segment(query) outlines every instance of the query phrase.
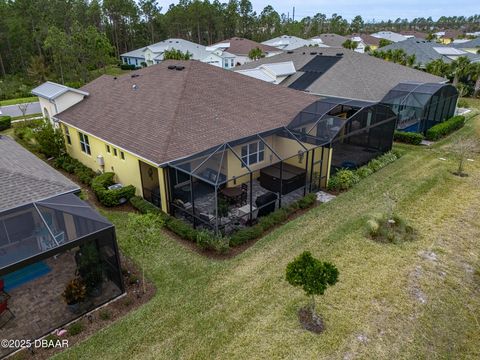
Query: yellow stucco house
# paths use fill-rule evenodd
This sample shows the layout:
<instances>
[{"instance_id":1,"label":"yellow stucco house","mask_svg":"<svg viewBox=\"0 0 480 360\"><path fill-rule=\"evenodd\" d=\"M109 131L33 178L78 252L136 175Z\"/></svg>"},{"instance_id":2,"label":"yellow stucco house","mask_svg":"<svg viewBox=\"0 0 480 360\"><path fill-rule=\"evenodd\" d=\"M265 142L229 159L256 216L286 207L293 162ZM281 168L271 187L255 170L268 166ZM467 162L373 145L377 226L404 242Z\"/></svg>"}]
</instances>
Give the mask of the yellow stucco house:
<instances>
[{"instance_id":1,"label":"yellow stucco house","mask_svg":"<svg viewBox=\"0 0 480 360\"><path fill-rule=\"evenodd\" d=\"M359 166L391 148L396 116L385 106L371 102L334 98L321 98L299 91L270 84L196 61L167 61L120 77L102 76L80 89L83 99L51 117L64 132L68 154L98 172L114 171L117 183L134 185L138 194L164 211L192 222L196 225L218 230L264 214L297 199L305 194L325 187L331 172L339 168ZM40 98L48 96L37 89L37 94Z\"/></svg>"}]
</instances>

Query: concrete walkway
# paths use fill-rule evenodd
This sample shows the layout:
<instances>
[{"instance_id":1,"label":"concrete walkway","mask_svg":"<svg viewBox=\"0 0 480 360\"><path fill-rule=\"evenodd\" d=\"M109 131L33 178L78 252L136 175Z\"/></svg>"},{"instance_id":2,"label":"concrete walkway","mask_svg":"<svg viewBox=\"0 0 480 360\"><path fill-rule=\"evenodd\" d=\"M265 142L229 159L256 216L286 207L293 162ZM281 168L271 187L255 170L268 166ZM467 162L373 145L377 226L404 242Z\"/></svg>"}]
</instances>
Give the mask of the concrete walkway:
<instances>
[{"instance_id":1,"label":"concrete walkway","mask_svg":"<svg viewBox=\"0 0 480 360\"><path fill-rule=\"evenodd\" d=\"M18 106L18 104L14 104L16 105L0 106L1 115L7 115L12 117L21 116L23 115ZM25 103L28 104L26 115L34 114L39 113L41 112L41 108L39 102L33 102L29 103Z\"/></svg>"}]
</instances>

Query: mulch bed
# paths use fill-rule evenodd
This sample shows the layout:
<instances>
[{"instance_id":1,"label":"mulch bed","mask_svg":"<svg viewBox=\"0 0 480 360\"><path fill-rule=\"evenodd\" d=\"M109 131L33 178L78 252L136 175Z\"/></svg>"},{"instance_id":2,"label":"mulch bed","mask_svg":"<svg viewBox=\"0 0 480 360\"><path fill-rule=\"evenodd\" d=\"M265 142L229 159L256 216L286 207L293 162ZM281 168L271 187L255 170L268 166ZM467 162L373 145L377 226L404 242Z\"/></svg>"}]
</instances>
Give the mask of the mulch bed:
<instances>
[{"instance_id":1,"label":"mulch bed","mask_svg":"<svg viewBox=\"0 0 480 360\"><path fill-rule=\"evenodd\" d=\"M310 307L306 306L299 309L298 313L298 317L302 327L307 330L316 333L320 333L325 330L325 326L322 319L316 314L312 312Z\"/></svg>"},{"instance_id":2,"label":"mulch bed","mask_svg":"<svg viewBox=\"0 0 480 360\"><path fill-rule=\"evenodd\" d=\"M73 336L67 334L57 338L61 340L68 339L69 348L82 341L88 338L100 330L120 319L128 313L138 308L152 299L156 292L156 288L152 282L146 279L146 292L143 294L143 286L141 282L142 277L141 270L136 267L131 260L121 255L122 270L124 283L126 291L125 295L90 313L79 318L75 323L81 322L83 326L83 330L78 334ZM14 355L14 359L36 359L40 360L47 359L65 350L60 348L52 348L46 349L42 348L34 349L33 355L27 348ZM64 328L68 329L69 325Z\"/></svg>"}]
</instances>

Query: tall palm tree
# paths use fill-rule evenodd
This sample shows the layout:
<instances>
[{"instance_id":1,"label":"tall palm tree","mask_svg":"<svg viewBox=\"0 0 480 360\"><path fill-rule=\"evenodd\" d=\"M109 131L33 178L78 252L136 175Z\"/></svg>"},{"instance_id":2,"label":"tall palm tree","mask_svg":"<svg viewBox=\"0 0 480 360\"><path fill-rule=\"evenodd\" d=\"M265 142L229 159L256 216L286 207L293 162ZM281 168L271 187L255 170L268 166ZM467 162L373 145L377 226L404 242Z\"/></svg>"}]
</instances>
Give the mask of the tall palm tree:
<instances>
[{"instance_id":1,"label":"tall palm tree","mask_svg":"<svg viewBox=\"0 0 480 360\"><path fill-rule=\"evenodd\" d=\"M474 63L476 64L471 64L470 69L470 74L472 78L472 80L475 80L474 91L473 96L474 98L478 96L480 93L480 63Z\"/></svg>"},{"instance_id":2,"label":"tall palm tree","mask_svg":"<svg viewBox=\"0 0 480 360\"><path fill-rule=\"evenodd\" d=\"M452 61L450 65L450 73L452 77L453 75L453 80L452 84L455 86L458 86L460 79L468 73L468 70L470 66L470 60L466 57L462 56Z\"/></svg>"}]
</instances>

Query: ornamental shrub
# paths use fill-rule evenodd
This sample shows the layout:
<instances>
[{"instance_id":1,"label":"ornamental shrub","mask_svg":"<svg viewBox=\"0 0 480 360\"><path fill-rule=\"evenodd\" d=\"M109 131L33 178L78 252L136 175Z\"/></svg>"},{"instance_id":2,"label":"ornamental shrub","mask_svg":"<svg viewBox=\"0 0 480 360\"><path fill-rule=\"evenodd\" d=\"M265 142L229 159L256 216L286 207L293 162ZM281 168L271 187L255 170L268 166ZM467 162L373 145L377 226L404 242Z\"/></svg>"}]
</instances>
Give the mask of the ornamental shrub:
<instances>
[{"instance_id":1,"label":"ornamental shrub","mask_svg":"<svg viewBox=\"0 0 480 360\"><path fill-rule=\"evenodd\" d=\"M360 181L360 177L356 173L354 170L341 169L333 176L332 176L327 185L328 189L333 190L346 190L348 189Z\"/></svg>"},{"instance_id":2,"label":"ornamental shrub","mask_svg":"<svg viewBox=\"0 0 480 360\"><path fill-rule=\"evenodd\" d=\"M9 116L0 116L0 131L1 131L5 130L11 127L11 117Z\"/></svg>"},{"instance_id":3,"label":"ornamental shrub","mask_svg":"<svg viewBox=\"0 0 480 360\"><path fill-rule=\"evenodd\" d=\"M104 206L111 207L119 205L122 198L128 200L135 195L135 187L132 185L125 186L119 189L109 190L108 186L115 184L114 179L115 174L112 172L107 172L97 176L92 180L91 185L92 189L97 197L97 198Z\"/></svg>"},{"instance_id":4,"label":"ornamental shrub","mask_svg":"<svg viewBox=\"0 0 480 360\"><path fill-rule=\"evenodd\" d=\"M416 145L420 145L424 137L423 135L419 133L407 132L399 131L395 131L394 136L394 141L410 144Z\"/></svg>"},{"instance_id":5,"label":"ornamental shrub","mask_svg":"<svg viewBox=\"0 0 480 360\"><path fill-rule=\"evenodd\" d=\"M460 115L459 116L455 116L446 121L445 121L434 126L427 130L426 135L427 140L434 141L438 140L455 131L459 129L464 126L465 122L465 117Z\"/></svg>"}]
</instances>

